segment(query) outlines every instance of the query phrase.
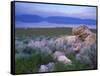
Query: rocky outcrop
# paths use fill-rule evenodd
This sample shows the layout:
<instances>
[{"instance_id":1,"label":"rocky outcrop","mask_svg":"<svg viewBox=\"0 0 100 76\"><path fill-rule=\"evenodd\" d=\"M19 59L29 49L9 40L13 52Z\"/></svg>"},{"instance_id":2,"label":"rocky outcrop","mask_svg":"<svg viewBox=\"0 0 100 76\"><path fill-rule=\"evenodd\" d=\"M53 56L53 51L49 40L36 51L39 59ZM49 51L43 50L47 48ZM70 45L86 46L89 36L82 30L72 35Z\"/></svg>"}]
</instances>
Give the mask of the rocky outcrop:
<instances>
[{"instance_id":1,"label":"rocky outcrop","mask_svg":"<svg viewBox=\"0 0 100 76\"><path fill-rule=\"evenodd\" d=\"M85 47L88 46L89 46L93 45L96 41L96 34L91 31L87 26L83 25L84 26L80 26L72 29L72 34L77 36L81 41L83 41Z\"/></svg>"},{"instance_id":2,"label":"rocky outcrop","mask_svg":"<svg viewBox=\"0 0 100 76\"><path fill-rule=\"evenodd\" d=\"M96 34L91 31L88 27L84 26L78 26L80 27L73 28L72 31L73 35L76 35L81 41L81 48L79 49L79 53L76 54L76 59L83 63L89 64L92 68L95 68L97 64L97 63L96 59L97 61L96 57L97 59L97 54L96 41Z\"/></svg>"},{"instance_id":3,"label":"rocky outcrop","mask_svg":"<svg viewBox=\"0 0 100 76\"><path fill-rule=\"evenodd\" d=\"M67 59L66 55L68 55L71 53L75 53L76 55L76 59L77 59L84 62L84 60L89 61L86 63L91 63L89 62L93 60L92 59L95 61L96 55L95 53L94 54L91 52L97 52L96 51L96 48L93 48L93 46L91 50L91 45L92 47L95 43L96 45L96 34L91 31L87 26L81 25L83 26L76 27L72 29L72 36L65 36L58 38L54 41L56 41L56 50L57 50L54 54L54 58L55 56L58 58L56 58L60 63L62 60L62 63L65 63L64 60L67 61L66 57ZM61 57L63 59L60 60L60 57L62 54L66 54L64 55L62 56L64 57ZM58 51L58 50L63 50L59 52ZM91 56L92 58L89 57Z\"/></svg>"}]
</instances>

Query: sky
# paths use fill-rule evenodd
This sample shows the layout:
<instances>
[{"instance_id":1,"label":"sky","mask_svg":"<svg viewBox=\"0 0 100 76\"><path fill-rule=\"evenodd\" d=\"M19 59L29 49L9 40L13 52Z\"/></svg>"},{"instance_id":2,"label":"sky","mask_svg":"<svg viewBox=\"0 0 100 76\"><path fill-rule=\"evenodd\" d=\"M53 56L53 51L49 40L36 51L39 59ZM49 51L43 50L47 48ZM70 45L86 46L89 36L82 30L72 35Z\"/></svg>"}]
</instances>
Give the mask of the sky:
<instances>
[{"instance_id":1,"label":"sky","mask_svg":"<svg viewBox=\"0 0 100 76\"><path fill-rule=\"evenodd\" d=\"M75 27L81 25L85 25L91 28L96 28L96 7L79 6L65 5L61 5L45 4L29 3L16 2L15 5L15 18L16 28L40 28L44 27L42 28L49 27Z\"/></svg>"}]
</instances>

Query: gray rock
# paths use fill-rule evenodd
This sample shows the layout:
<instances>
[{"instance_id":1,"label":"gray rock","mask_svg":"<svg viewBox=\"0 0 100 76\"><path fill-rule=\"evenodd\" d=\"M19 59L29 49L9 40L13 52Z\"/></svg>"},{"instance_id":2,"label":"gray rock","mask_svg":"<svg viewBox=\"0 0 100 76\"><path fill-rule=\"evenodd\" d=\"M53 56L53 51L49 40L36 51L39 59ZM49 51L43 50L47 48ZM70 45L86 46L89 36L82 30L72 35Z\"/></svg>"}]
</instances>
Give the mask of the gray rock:
<instances>
[{"instance_id":1,"label":"gray rock","mask_svg":"<svg viewBox=\"0 0 100 76\"><path fill-rule=\"evenodd\" d=\"M46 65L48 68L49 73L50 72L54 71L55 65L53 62L51 62Z\"/></svg>"},{"instance_id":2,"label":"gray rock","mask_svg":"<svg viewBox=\"0 0 100 76\"><path fill-rule=\"evenodd\" d=\"M52 62L49 63L45 65L41 65L39 69L39 72L50 72L54 71L55 64Z\"/></svg>"}]
</instances>

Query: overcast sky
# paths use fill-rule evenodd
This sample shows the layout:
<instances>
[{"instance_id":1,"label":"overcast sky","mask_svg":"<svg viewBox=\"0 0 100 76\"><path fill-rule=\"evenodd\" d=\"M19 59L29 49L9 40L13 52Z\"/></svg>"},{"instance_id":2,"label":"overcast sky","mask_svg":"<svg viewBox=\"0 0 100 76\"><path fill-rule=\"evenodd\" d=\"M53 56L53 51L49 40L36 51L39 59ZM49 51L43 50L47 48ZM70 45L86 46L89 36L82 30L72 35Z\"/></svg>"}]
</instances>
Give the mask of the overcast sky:
<instances>
[{"instance_id":1,"label":"overcast sky","mask_svg":"<svg viewBox=\"0 0 100 76\"><path fill-rule=\"evenodd\" d=\"M24 3L16 2L15 5L15 11L16 15L15 13L16 19L16 27L58 27L56 26L61 27L69 27L71 25L75 25L75 26L83 24L87 25L87 26L95 28L96 26L96 7L79 6L75 6L63 5L58 5L48 4L44 4L28 3Z\"/></svg>"}]
</instances>

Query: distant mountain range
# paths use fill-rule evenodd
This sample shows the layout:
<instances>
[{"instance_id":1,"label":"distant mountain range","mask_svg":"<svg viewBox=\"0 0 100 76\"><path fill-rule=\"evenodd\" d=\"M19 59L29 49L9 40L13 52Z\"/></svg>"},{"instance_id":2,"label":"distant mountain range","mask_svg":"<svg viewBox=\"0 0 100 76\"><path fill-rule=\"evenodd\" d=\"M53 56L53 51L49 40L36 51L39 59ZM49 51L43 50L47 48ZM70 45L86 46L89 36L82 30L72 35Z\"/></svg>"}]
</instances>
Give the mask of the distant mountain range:
<instances>
[{"instance_id":1,"label":"distant mountain range","mask_svg":"<svg viewBox=\"0 0 100 76\"><path fill-rule=\"evenodd\" d=\"M22 15L16 15L16 22L29 23L37 23L45 21L45 22L59 24L81 24L92 25L96 25L96 20L90 19L83 19L71 17L59 16L54 16L44 17L37 15L31 15L26 14Z\"/></svg>"}]
</instances>

